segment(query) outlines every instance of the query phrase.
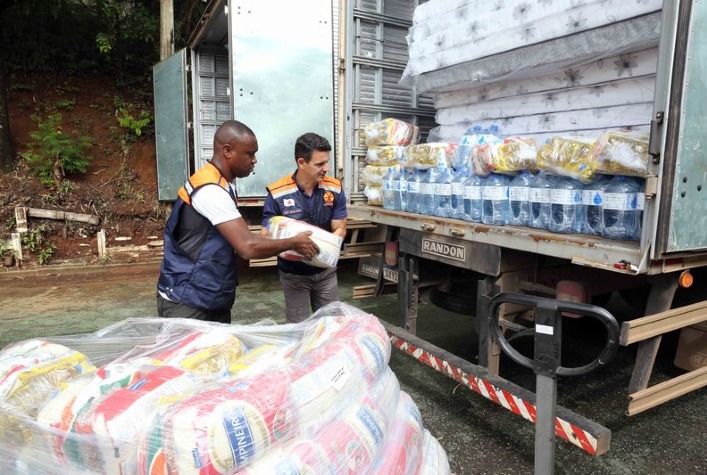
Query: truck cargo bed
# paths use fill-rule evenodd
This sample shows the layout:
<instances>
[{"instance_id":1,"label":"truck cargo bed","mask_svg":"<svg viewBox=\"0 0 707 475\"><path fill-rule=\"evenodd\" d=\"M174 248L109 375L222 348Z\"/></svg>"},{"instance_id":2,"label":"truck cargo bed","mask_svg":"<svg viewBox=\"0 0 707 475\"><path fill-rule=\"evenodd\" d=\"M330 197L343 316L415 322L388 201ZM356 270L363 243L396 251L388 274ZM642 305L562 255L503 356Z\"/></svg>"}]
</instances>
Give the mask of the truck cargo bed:
<instances>
[{"instance_id":1,"label":"truck cargo bed","mask_svg":"<svg viewBox=\"0 0 707 475\"><path fill-rule=\"evenodd\" d=\"M349 216L353 218L364 219L386 225L419 231L427 232L432 236L444 236L465 241L481 243L569 260L576 264L633 274L638 273L641 259L640 246L638 242L608 240L600 237L578 234L559 234L532 228L509 226L496 226L467 222L462 220L421 215L386 209L375 206L353 204L348 207Z\"/></svg>"}]
</instances>

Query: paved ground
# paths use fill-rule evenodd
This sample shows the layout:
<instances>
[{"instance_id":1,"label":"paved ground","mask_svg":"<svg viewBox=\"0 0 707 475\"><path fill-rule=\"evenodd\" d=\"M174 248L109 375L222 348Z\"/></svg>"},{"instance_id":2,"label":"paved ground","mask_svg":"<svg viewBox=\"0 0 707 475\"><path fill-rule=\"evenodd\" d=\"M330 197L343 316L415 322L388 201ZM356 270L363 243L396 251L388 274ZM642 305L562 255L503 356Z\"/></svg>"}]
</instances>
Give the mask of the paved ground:
<instances>
[{"instance_id":1,"label":"paved ground","mask_svg":"<svg viewBox=\"0 0 707 475\"><path fill-rule=\"evenodd\" d=\"M592 457L564 441L557 441L555 473L580 474L668 474L707 473L707 419L704 409L707 405L707 391L703 389L631 418L625 416L626 394L635 348L621 348L611 366L597 373L577 379L560 379L557 403L612 430L611 450L601 457ZM154 286L159 266L154 263L128 266L46 269L36 272L0 272L0 348L11 341L38 336L90 332L125 318L155 315ZM457 474L526 474L534 472L534 426L408 357L394 351L390 364L404 388L421 409L425 426L438 438L448 454L453 471ZM472 362L477 351L472 318L444 311L426 302L423 294L417 335ZM233 320L250 322L268 318L283 321L283 301L274 269L248 269L243 275ZM395 294L374 299L352 300L352 287L372 282L356 274L353 266L344 264L340 272L341 299L393 323L397 322L397 300ZM504 359L501 375L533 391L535 375ZM654 375L657 380L679 373L670 363L672 355L661 353ZM590 342L585 328L569 326L567 344L577 347Z\"/></svg>"}]
</instances>

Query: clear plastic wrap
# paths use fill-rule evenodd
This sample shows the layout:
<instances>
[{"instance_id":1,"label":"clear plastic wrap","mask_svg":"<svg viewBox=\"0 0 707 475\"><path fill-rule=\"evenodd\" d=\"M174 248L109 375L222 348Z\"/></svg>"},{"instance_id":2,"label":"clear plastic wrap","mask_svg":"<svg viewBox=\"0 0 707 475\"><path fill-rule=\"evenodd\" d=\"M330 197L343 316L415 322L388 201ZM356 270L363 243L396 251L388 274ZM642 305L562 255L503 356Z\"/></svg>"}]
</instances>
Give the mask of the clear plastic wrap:
<instances>
[{"instance_id":1,"label":"clear plastic wrap","mask_svg":"<svg viewBox=\"0 0 707 475\"><path fill-rule=\"evenodd\" d=\"M457 146L458 145L446 142L430 142L421 144L411 145L406 148L406 158L409 167L421 170L426 170L435 167L446 168L450 168L456 154Z\"/></svg>"},{"instance_id":2,"label":"clear plastic wrap","mask_svg":"<svg viewBox=\"0 0 707 475\"><path fill-rule=\"evenodd\" d=\"M388 366L391 348L387 333L376 317L338 301L319 310L309 320L296 324L228 325L179 319L132 319L93 334L58 337L69 352L73 343L87 349L86 360L100 358L102 337L114 341L123 329L126 342L134 338L141 342L96 370L63 381L41 404L36 418L5 400L0 401L0 474L135 474L402 473L449 473L446 456L435 440L426 437L417 406L401 387ZM0 377L7 382L10 347L0 354ZM243 352L223 352L237 340ZM214 364L185 364L197 356Z\"/></svg>"},{"instance_id":3,"label":"clear plastic wrap","mask_svg":"<svg viewBox=\"0 0 707 475\"><path fill-rule=\"evenodd\" d=\"M593 151L593 157L596 163L596 173L611 175L627 175L645 178L647 174L647 168L649 160L648 148L649 144L649 138L647 134L624 130L614 130L603 133L596 141Z\"/></svg>"},{"instance_id":4,"label":"clear plastic wrap","mask_svg":"<svg viewBox=\"0 0 707 475\"><path fill-rule=\"evenodd\" d=\"M367 124L364 128L365 144L369 147L380 145L407 145L416 144L419 138L419 127L397 119L391 118L387 118L380 121Z\"/></svg>"},{"instance_id":5,"label":"clear plastic wrap","mask_svg":"<svg viewBox=\"0 0 707 475\"><path fill-rule=\"evenodd\" d=\"M596 162L593 156L594 139L579 137L554 137L550 139L537 151L537 162L538 168L554 175L568 176L587 184L595 179L597 172Z\"/></svg>"},{"instance_id":6,"label":"clear plastic wrap","mask_svg":"<svg viewBox=\"0 0 707 475\"><path fill-rule=\"evenodd\" d=\"M363 192L367 199L367 204L373 206L383 206L383 191L382 186L368 185L364 188Z\"/></svg>"},{"instance_id":7,"label":"clear plastic wrap","mask_svg":"<svg viewBox=\"0 0 707 475\"><path fill-rule=\"evenodd\" d=\"M475 173L480 176L487 176L492 173L514 174L523 170L528 170L533 172L537 170L537 145L535 139L528 137L516 136L488 142L474 147L472 151L472 167Z\"/></svg>"},{"instance_id":8,"label":"clear plastic wrap","mask_svg":"<svg viewBox=\"0 0 707 475\"><path fill-rule=\"evenodd\" d=\"M472 169L472 163L471 161L473 149L477 146L501 140L498 134L498 127L496 124L484 129L481 125L477 125L468 129L462 137L458 145L455 156L452 162L453 169L460 170L465 168Z\"/></svg>"},{"instance_id":9,"label":"clear plastic wrap","mask_svg":"<svg viewBox=\"0 0 707 475\"><path fill-rule=\"evenodd\" d=\"M267 228L269 235L273 238L288 238L305 231L312 231L310 238L316 243L319 248L319 252L312 258L308 260L295 251L291 250L280 253L279 256L285 259L293 261L301 261L316 267L327 268L333 268L337 265L343 240L341 237L310 224L282 216L275 216L269 220Z\"/></svg>"},{"instance_id":10,"label":"clear plastic wrap","mask_svg":"<svg viewBox=\"0 0 707 475\"><path fill-rule=\"evenodd\" d=\"M405 146L401 145L379 145L375 146L372 146L367 149L365 161L368 165L383 166L392 166L404 163L406 159L405 152Z\"/></svg>"},{"instance_id":11,"label":"clear plastic wrap","mask_svg":"<svg viewBox=\"0 0 707 475\"><path fill-rule=\"evenodd\" d=\"M362 169L361 174L361 183L368 185L379 186L383 186L383 177L390 171L391 167L389 166L383 166L367 165Z\"/></svg>"}]
</instances>

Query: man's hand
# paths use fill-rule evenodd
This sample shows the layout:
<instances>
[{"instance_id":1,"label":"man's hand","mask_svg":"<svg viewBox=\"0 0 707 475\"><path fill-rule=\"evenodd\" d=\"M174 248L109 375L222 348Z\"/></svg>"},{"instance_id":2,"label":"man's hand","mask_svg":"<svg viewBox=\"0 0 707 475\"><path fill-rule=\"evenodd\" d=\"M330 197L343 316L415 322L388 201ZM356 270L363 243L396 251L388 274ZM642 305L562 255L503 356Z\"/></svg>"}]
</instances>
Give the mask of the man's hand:
<instances>
[{"instance_id":1,"label":"man's hand","mask_svg":"<svg viewBox=\"0 0 707 475\"><path fill-rule=\"evenodd\" d=\"M313 233L310 231L305 231L299 233L292 237L293 243L292 251L293 250L302 255L305 259L309 260L313 258L319 251L318 247L309 236Z\"/></svg>"}]
</instances>

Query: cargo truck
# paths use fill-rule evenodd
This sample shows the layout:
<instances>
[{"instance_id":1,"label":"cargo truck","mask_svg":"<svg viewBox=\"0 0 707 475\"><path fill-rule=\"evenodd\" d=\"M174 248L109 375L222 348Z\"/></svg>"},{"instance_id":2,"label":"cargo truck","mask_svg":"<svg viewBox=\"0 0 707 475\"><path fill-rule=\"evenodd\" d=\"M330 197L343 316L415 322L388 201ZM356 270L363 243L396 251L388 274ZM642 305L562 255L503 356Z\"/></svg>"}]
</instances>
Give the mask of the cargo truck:
<instances>
[{"instance_id":1,"label":"cargo truck","mask_svg":"<svg viewBox=\"0 0 707 475\"><path fill-rule=\"evenodd\" d=\"M257 174L237 183L242 213L257 227L266 184L292 170L291 144L297 135L311 130L333 139L336 176L344 181L353 229L364 229L381 250L380 259L368 259L364 267L378 278L378 294L387 282L397 282L402 327L408 340L391 335L394 344L473 388L466 363L427 352L415 334L419 287L441 278L430 297L441 306L477 316L479 322L496 321L488 312L488 301L500 293L535 295L565 301L595 303L612 292L643 297L642 315L621 324L620 345L638 345L635 367L628 390L632 415L707 384L707 366L698 358L706 351L699 323L707 319L704 271L707 265L707 163L704 149L707 138L707 4L694 0L626 2L540 2L533 10L528 2L421 1L415 0L312 0L293 2L270 0L211 0L187 48L154 67L159 198L170 201L187 176L210 158L214 129L227 118L242 120L256 130L260 146ZM581 234L559 234L525 227L493 226L369 206L360 180L367 150L362 136L366 124L393 117L421 127L421 138L456 142L471 124L496 122L512 135L596 135L606 130L628 127L650 133L650 149L640 241L619 241ZM650 387L650 376L662 335L680 330L693 332L686 374ZM479 364L501 390L499 341L486 324L479 324ZM497 324L507 333L533 320L533 313L514 305L501 305ZM593 453L602 452L594 439Z\"/></svg>"}]
</instances>

